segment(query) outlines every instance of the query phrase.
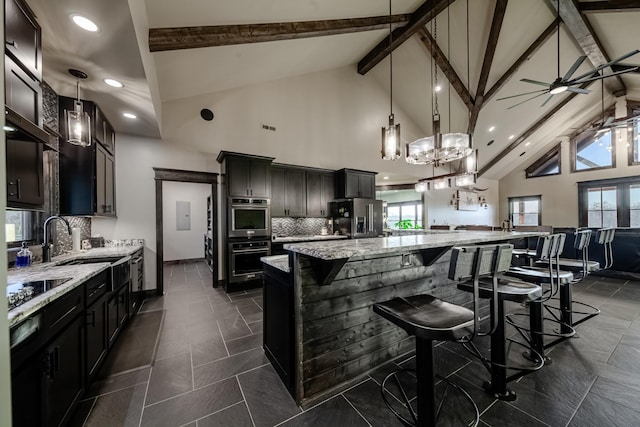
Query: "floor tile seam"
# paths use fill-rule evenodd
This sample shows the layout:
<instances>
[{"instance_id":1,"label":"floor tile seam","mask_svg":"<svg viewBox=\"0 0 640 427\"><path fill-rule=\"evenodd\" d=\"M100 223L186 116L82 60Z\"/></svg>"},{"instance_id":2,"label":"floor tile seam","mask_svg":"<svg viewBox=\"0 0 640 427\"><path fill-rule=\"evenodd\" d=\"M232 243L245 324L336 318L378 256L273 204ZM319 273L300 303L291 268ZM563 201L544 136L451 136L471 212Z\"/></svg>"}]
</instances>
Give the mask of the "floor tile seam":
<instances>
[{"instance_id":1,"label":"floor tile seam","mask_svg":"<svg viewBox=\"0 0 640 427\"><path fill-rule=\"evenodd\" d=\"M94 408L97 401L97 398L94 398L90 408L85 417L81 425L81 427L85 427Z\"/></svg>"},{"instance_id":2,"label":"floor tile seam","mask_svg":"<svg viewBox=\"0 0 640 427\"><path fill-rule=\"evenodd\" d=\"M194 420L188 422L184 424L181 427L188 425L194 422L198 423L200 421L211 416L222 412L233 407L246 403L244 402L246 401L242 400L237 402L220 409L217 410L211 413L205 415Z\"/></svg>"},{"instance_id":3,"label":"floor tile seam","mask_svg":"<svg viewBox=\"0 0 640 427\"><path fill-rule=\"evenodd\" d=\"M237 383L243 400L246 406L253 427L256 427L256 425L251 411L249 406L241 384L239 380L239 374L236 374L235 377Z\"/></svg>"},{"instance_id":4,"label":"floor tile seam","mask_svg":"<svg viewBox=\"0 0 640 427\"><path fill-rule=\"evenodd\" d=\"M607 396L605 396L599 393L594 392L593 395L598 397L598 398L606 400L611 403L615 405L621 406L634 412L640 415L640 409L636 407L631 407L623 403L620 403L616 401L612 400ZM630 388L623 384L619 384L626 388ZM597 378L599 378L599 375L594 382L594 385L596 381L597 383Z\"/></svg>"},{"instance_id":5,"label":"floor tile seam","mask_svg":"<svg viewBox=\"0 0 640 427\"><path fill-rule=\"evenodd\" d=\"M193 364L193 353L191 349L191 344L190 342L189 347L190 364L191 380L192 390L196 389L195 388L195 376Z\"/></svg>"},{"instance_id":6,"label":"floor tile seam","mask_svg":"<svg viewBox=\"0 0 640 427\"><path fill-rule=\"evenodd\" d=\"M91 399L107 396L114 393L120 392L127 389L136 387L140 385L145 384L149 382L149 378L145 381L141 381L134 384L128 385L130 386L123 387L106 392L98 394L85 398L81 399L80 402L87 401Z\"/></svg>"},{"instance_id":7,"label":"floor tile seam","mask_svg":"<svg viewBox=\"0 0 640 427\"><path fill-rule=\"evenodd\" d=\"M577 406L574 410L571 416L565 425L565 426L569 426L571 422L572 421L582 405L584 401L591 391L591 390L595 384L598 378L598 376L596 376L592 382L589 388L581 399Z\"/></svg>"},{"instance_id":8,"label":"floor tile seam","mask_svg":"<svg viewBox=\"0 0 640 427\"><path fill-rule=\"evenodd\" d=\"M228 380L233 377L231 376L224 378L191 390L183 392L156 402L150 403L149 405L145 405L144 408L149 408L168 401L174 399L181 397L190 393L192 393L219 383ZM145 404L146 402L146 395L145 397Z\"/></svg>"},{"instance_id":9,"label":"floor tile seam","mask_svg":"<svg viewBox=\"0 0 640 427\"><path fill-rule=\"evenodd\" d=\"M223 344L228 357L231 357L231 355L225 341L220 324L219 320L217 318L216 320L216 324L218 328L218 330L222 339Z\"/></svg>"},{"instance_id":10,"label":"floor tile seam","mask_svg":"<svg viewBox=\"0 0 640 427\"><path fill-rule=\"evenodd\" d=\"M341 396L347 403L347 404L351 406L362 419L366 422L369 427L373 426L372 425L363 415L346 397L343 393L340 393L339 396Z\"/></svg>"},{"instance_id":11,"label":"floor tile seam","mask_svg":"<svg viewBox=\"0 0 640 427\"><path fill-rule=\"evenodd\" d=\"M388 394L393 398L400 404L406 408L406 405L396 396L395 396L390 390ZM376 380L376 379L369 375L368 377L377 385L375 386L381 387L381 383Z\"/></svg>"},{"instance_id":12,"label":"floor tile seam","mask_svg":"<svg viewBox=\"0 0 640 427\"><path fill-rule=\"evenodd\" d=\"M622 340L624 336L622 333L620 338L613 348L613 349L609 355L605 363L605 365L613 366L608 364L610 363L609 362L613 356L613 355L618 348L621 344Z\"/></svg>"},{"instance_id":13,"label":"floor tile seam","mask_svg":"<svg viewBox=\"0 0 640 427\"><path fill-rule=\"evenodd\" d=\"M143 399L143 403L140 415L140 419L137 427L141 427L145 408L148 395L149 388L150 382L150 376L149 377L149 381L147 381L147 386L145 390L145 394ZM153 365L150 369L150 374L151 376L151 372L153 369Z\"/></svg>"},{"instance_id":14,"label":"floor tile seam","mask_svg":"<svg viewBox=\"0 0 640 427\"><path fill-rule=\"evenodd\" d=\"M231 342L243 339L245 339L248 337L255 335L258 335L255 333L251 332L250 334L239 337L233 338L224 342L228 343L232 343ZM258 332L258 334L261 333L264 333L262 332ZM249 329L250 330L251 330L250 326ZM254 321L253 323L255 323ZM248 327L248 324L247 325Z\"/></svg>"},{"instance_id":15,"label":"floor tile seam","mask_svg":"<svg viewBox=\"0 0 640 427\"><path fill-rule=\"evenodd\" d=\"M522 413L534 419L542 424L546 426L550 426L551 427L549 424L541 420L533 415L514 405L513 402L509 402L505 401L504 403L508 405Z\"/></svg>"}]
</instances>

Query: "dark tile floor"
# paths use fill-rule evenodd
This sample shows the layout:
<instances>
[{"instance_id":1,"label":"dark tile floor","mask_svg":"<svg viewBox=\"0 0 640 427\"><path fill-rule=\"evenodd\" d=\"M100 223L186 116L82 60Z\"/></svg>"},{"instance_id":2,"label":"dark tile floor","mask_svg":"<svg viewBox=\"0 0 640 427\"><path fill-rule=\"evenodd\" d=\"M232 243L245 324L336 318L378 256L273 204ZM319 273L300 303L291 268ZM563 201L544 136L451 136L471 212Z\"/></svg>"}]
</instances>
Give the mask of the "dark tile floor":
<instances>
[{"instance_id":1,"label":"dark tile floor","mask_svg":"<svg viewBox=\"0 0 640 427\"><path fill-rule=\"evenodd\" d=\"M153 366L114 375L94 385L88 396L79 406L72 424L90 426L249 426L401 426L384 405L379 390L379 384L386 373L398 366L411 367L415 361L413 357L380 367L355 386L306 411L297 408L262 351L262 297L260 289L226 295L223 290L210 288L211 274L203 263L165 266L166 296L144 302L141 311L166 310ZM494 399L479 387L488 376L483 367L458 345L444 344L436 347L437 371L465 387L479 406L482 426L638 426L640 420L640 282L606 278L590 277L574 288L574 298L601 307L602 314L577 327L577 336L556 346L548 353L553 363L511 385L519 399L508 403ZM456 393L450 392L443 408L442 425L464 425L468 410Z\"/></svg>"}]
</instances>

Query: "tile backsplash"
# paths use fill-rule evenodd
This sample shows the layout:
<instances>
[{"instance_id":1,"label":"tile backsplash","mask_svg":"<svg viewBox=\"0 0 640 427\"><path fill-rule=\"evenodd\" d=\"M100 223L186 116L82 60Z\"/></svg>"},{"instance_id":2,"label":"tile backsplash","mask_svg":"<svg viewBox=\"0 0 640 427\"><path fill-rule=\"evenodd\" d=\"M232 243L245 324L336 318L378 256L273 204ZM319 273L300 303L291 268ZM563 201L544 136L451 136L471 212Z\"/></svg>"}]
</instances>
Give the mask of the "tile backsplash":
<instances>
[{"instance_id":1,"label":"tile backsplash","mask_svg":"<svg viewBox=\"0 0 640 427\"><path fill-rule=\"evenodd\" d=\"M68 234L67 226L61 221L57 220L55 223L55 235L53 239L54 245L52 255L55 256L68 252L72 250L72 236ZM87 217L66 216L65 218L69 223L72 228L80 228L80 240L88 239L91 235L91 218Z\"/></svg>"},{"instance_id":2,"label":"tile backsplash","mask_svg":"<svg viewBox=\"0 0 640 427\"><path fill-rule=\"evenodd\" d=\"M327 232L332 235L332 226L326 218L272 218L272 234L281 237L301 235L320 235L322 227L327 227Z\"/></svg>"}]
</instances>

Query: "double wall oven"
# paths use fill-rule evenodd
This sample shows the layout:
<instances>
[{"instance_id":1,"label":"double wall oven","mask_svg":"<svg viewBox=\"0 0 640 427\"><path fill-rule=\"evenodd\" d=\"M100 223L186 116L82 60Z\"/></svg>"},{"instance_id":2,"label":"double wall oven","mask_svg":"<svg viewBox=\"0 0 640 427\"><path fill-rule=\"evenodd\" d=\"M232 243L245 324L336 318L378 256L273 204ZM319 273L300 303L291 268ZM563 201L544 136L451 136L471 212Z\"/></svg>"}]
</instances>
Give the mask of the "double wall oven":
<instances>
[{"instance_id":1,"label":"double wall oven","mask_svg":"<svg viewBox=\"0 0 640 427\"><path fill-rule=\"evenodd\" d=\"M265 198L246 198L230 197L228 201L227 222L228 250L228 269L229 275L228 284L238 284L260 279L262 275L262 264L259 258L270 255L270 239L271 233L270 200Z\"/></svg>"}]
</instances>

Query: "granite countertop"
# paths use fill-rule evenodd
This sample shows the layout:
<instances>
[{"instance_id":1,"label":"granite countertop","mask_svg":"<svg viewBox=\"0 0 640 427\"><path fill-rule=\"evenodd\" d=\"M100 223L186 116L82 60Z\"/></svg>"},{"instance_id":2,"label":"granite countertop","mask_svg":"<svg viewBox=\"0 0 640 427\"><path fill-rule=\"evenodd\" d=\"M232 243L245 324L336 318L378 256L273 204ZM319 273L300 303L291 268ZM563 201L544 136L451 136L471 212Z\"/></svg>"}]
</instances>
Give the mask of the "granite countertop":
<instances>
[{"instance_id":1,"label":"granite countertop","mask_svg":"<svg viewBox=\"0 0 640 427\"><path fill-rule=\"evenodd\" d=\"M8 318L10 327L39 310L52 301L65 294L111 266L109 262L73 265L57 265L64 262L76 259L124 257L130 255L143 248L142 243L129 246L120 246L96 248L78 252L73 252L54 257L50 263L38 263L26 268L9 269L7 273L7 283L17 283L30 281L47 280L67 278L72 279L65 283L40 295L8 312Z\"/></svg>"},{"instance_id":2,"label":"granite countertop","mask_svg":"<svg viewBox=\"0 0 640 427\"><path fill-rule=\"evenodd\" d=\"M297 243L291 243L284 245L284 249L294 252L324 260L330 260L347 259L355 256L376 255L431 248L501 241L518 238L539 236L547 233L535 232L472 231L465 230L455 231L445 231L434 231L427 234L422 234L376 238L353 239L345 241Z\"/></svg>"},{"instance_id":3,"label":"granite countertop","mask_svg":"<svg viewBox=\"0 0 640 427\"><path fill-rule=\"evenodd\" d=\"M272 242L277 243L303 242L311 241L315 241L336 240L348 239L348 236L331 234L329 235L310 235L304 236L300 235L296 236L290 236L276 237L272 239Z\"/></svg>"},{"instance_id":4,"label":"granite countertop","mask_svg":"<svg viewBox=\"0 0 640 427\"><path fill-rule=\"evenodd\" d=\"M289 255L276 255L272 256L268 256L259 258L263 263L278 269L287 273L290 273L289 259Z\"/></svg>"}]
</instances>

